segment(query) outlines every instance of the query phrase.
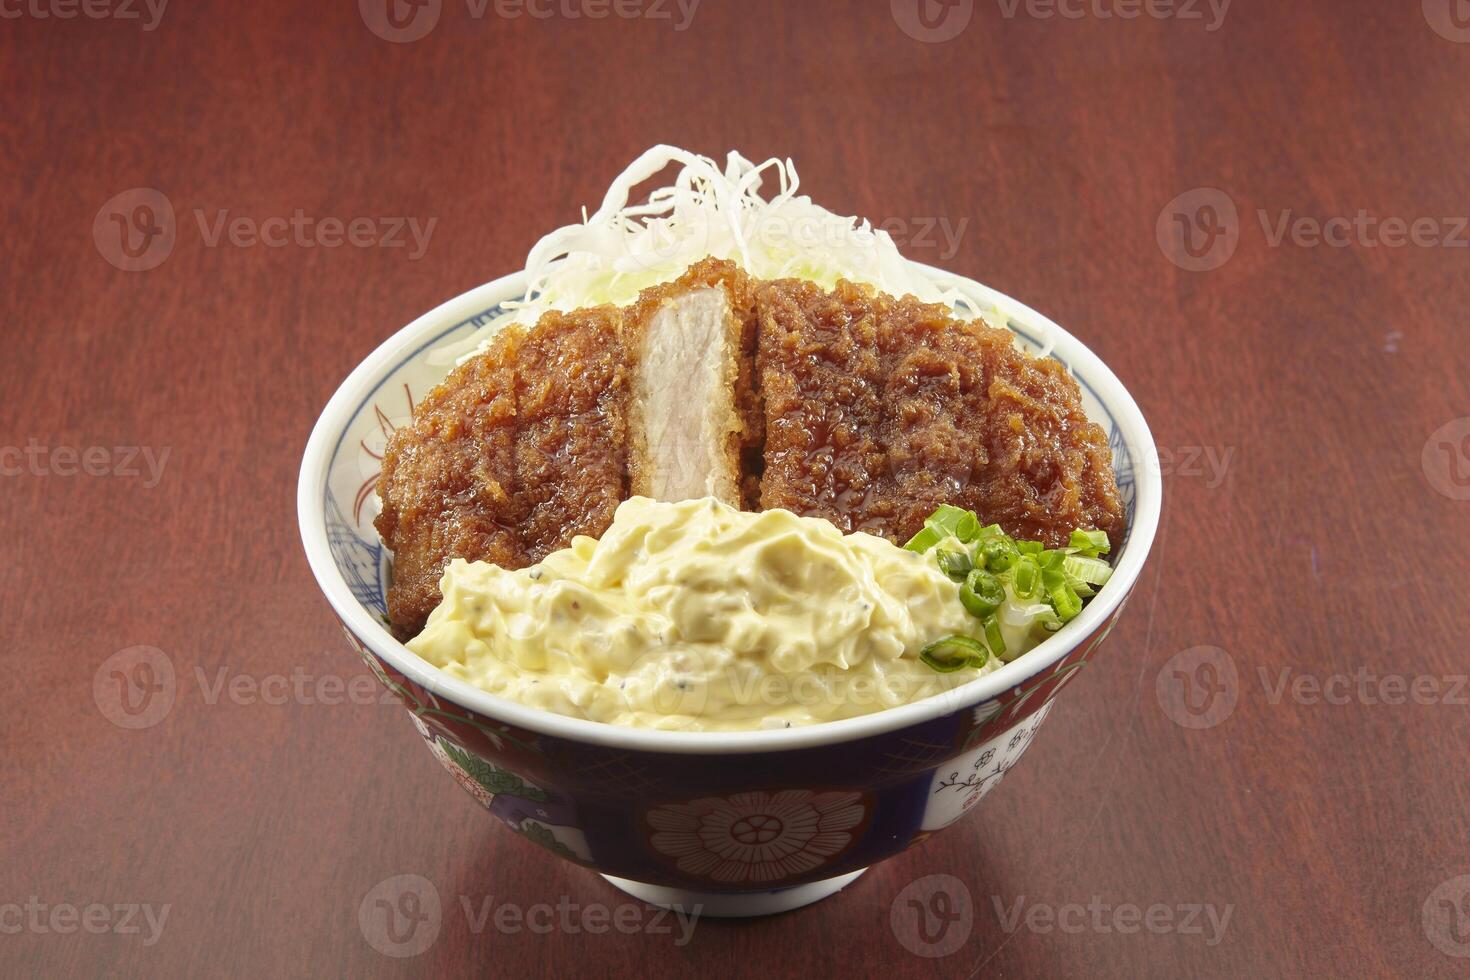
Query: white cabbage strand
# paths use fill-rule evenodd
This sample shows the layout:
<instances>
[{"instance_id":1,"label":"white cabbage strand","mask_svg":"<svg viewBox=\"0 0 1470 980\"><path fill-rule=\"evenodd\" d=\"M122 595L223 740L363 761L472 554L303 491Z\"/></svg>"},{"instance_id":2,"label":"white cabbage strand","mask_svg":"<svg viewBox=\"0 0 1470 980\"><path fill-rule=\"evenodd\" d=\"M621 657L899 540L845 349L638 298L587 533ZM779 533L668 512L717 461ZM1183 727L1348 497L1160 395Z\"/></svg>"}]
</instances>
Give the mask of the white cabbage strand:
<instances>
[{"instance_id":1,"label":"white cabbage strand","mask_svg":"<svg viewBox=\"0 0 1470 980\"><path fill-rule=\"evenodd\" d=\"M1008 317L963 284L938 280L905 260L887 232L872 228L867 220L836 215L797 192L801 184L793 161L773 158L757 165L732 150L722 171L713 159L661 144L646 151L612 182L599 209L579 223L556 229L538 241L527 256L525 296L504 304L507 311L467 339L434 352L432 363L468 360L484 349L495 333L510 323L535 323L547 310L567 311L604 303L623 305L632 302L643 288L672 280L706 256L733 260L757 279L799 277L832 288L840 278L865 283L894 296L912 295L921 300L948 305L967 315L1004 327ZM629 204L632 190L673 164L681 165L673 184L653 190L644 203ZM767 177L774 177L780 189L768 200L760 194Z\"/></svg>"}]
</instances>

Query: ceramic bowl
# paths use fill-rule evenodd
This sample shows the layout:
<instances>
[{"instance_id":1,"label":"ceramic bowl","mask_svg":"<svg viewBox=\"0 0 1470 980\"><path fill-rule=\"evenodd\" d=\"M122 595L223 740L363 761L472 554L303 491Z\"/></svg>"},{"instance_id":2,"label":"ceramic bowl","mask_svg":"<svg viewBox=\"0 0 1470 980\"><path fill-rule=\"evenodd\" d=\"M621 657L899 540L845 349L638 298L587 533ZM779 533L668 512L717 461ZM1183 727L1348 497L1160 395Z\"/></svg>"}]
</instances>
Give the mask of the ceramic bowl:
<instances>
[{"instance_id":1,"label":"ceramic bowl","mask_svg":"<svg viewBox=\"0 0 1470 980\"><path fill-rule=\"evenodd\" d=\"M1145 562L1158 522L1162 489L1152 437L1137 406L1111 371L1080 342L1026 306L976 285L1002 308L1025 347L1053 339L1053 353L1080 381L1088 414L1108 431L1130 529L1111 580L1076 620L1015 662L941 696L853 719L775 731L699 733L625 729L544 712L497 697L443 674L401 645L384 626L385 596L392 560L373 528L380 461L387 438L451 366L444 346L462 341L525 288L519 273L471 290L422 316L385 342L350 375L324 409L306 448L298 491L299 524L314 575L356 652L402 702L433 758L503 824L557 856L597 871L628 893L658 905L701 906L705 915L756 915L796 908L837 891L868 867L955 823L976 807L1023 755L1060 691L1090 659L1119 616Z\"/></svg>"}]
</instances>

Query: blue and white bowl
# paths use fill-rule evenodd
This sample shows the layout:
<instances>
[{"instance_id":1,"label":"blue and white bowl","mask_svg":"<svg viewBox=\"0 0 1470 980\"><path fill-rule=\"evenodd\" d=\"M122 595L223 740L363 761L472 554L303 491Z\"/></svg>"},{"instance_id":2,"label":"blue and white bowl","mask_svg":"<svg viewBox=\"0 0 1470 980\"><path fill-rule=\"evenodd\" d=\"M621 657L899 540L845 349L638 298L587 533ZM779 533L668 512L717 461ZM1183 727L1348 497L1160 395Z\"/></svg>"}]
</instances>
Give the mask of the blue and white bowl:
<instances>
[{"instance_id":1,"label":"blue and white bowl","mask_svg":"<svg viewBox=\"0 0 1470 980\"><path fill-rule=\"evenodd\" d=\"M1074 622L1013 663L940 696L861 717L792 729L730 733L671 732L628 729L552 714L505 700L442 673L396 641L384 624L391 558L375 533L376 483L386 439L451 367L441 348L465 339L525 289L518 273L471 290L417 319L383 344L346 379L322 413L305 452L297 496L301 531L313 573L359 655L402 702L433 755L489 812L556 855L600 872L621 889L658 905L702 906L706 915L757 915L795 908L834 893L870 866L951 825L972 810L1022 756L1061 688L1077 674L1115 623L1142 569L1158 525L1162 488L1152 437L1136 404L1110 370L1086 347L1038 313L974 283L970 286L1006 311L1013 330L1033 348L1045 337L1081 384L1086 410L1108 431L1130 530L1111 579Z\"/></svg>"}]
</instances>

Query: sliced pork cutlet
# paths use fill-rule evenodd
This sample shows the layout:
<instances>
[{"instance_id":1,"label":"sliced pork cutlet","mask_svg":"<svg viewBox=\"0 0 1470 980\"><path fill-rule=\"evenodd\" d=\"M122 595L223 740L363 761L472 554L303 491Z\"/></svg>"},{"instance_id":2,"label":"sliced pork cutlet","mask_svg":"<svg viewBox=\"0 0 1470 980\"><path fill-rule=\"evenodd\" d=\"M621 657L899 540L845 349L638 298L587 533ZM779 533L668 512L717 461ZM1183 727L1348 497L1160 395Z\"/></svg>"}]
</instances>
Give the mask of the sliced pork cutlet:
<instances>
[{"instance_id":1,"label":"sliced pork cutlet","mask_svg":"<svg viewBox=\"0 0 1470 980\"><path fill-rule=\"evenodd\" d=\"M780 280L762 284L756 295L760 322L758 364L766 422L760 506L827 518L844 531L864 530L903 544L942 503L968 508L1014 535L1061 547L1073 528L1098 528L1119 546L1125 524L1105 433L1084 415L1078 385L1055 360L1032 358L1015 349L1010 332L954 318L948 309L909 298L896 299L844 281L831 293L802 280Z\"/></svg>"},{"instance_id":2,"label":"sliced pork cutlet","mask_svg":"<svg viewBox=\"0 0 1470 980\"><path fill-rule=\"evenodd\" d=\"M439 581L451 558L486 561L511 569L532 565L579 534L601 536L626 492L626 385L620 311L610 306L567 313L548 313L533 329L507 327L484 353L458 367L418 405L411 423L397 430L389 440L379 484L382 509L375 526L394 555L394 579L388 595L389 617L400 637L416 634L440 599Z\"/></svg>"},{"instance_id":3,"label":"sliced pork cutlet","mask_svg":"<svg viewBox=\"0 0 1470 980\"><path fill-rule=\"evenodd\" d=\"M675 282L646 289L628 313L626 339L630 357L629 469L631 494L671 502L711 495L737 507L744 502L742 452L750 446L759 457L760 410L755 391L753 350L756 329L750 280L732 262L708 259L692 267Z\"/></svg>"}]
</instances>

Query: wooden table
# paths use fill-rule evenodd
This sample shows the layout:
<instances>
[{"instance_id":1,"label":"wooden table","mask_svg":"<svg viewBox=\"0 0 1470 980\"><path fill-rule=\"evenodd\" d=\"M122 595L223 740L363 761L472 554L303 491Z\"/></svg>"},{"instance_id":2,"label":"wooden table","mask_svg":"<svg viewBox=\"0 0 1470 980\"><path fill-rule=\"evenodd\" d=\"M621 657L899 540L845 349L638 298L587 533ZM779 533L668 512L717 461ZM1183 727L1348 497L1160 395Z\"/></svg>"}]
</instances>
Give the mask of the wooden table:
<instances>
[{"instance_id":1,"label":"wooden table","mask_svg":"<svg viewBox=\"0 0 1470 980\"><path fill-rule=\"evenodd\" d=\"M0 975L952 976L1465 976L1470 934L1466 544L1470 523L1470 234L1470 34L1448 3L1318 0L1231 8L1097 3L1015 4L812 3L663 2L435 3L390 23L373 4L175 3L157 20L145 4L9 0L0 5L0 169L5 203L0 618L6 628L0 794ZM1047 312L1090 344L1133 390L1161 445L1167 500L1152 560L1107 650L1061 700L1025 762L968 822L864 876L839 898L770 921L700 922L686 943L638 906L602 935L581 928L585 910L630 902L593 874L553 860L501 828L432 764L400 709L376 703L310 577L296 534L294 483L307 432L337 383L386 335L440 301L519 266L538 235L575 217L640 150L662 140L716 154L791 155L818 201L886 223L911 256L970 274ZM381 956L358 928L359 904L380 881L404 873L428 878L444 901L440 934L418 958ZM891 927L890 910L909 884L935 874L971 918L949 956ZM126 714L110 671L163 656L175 673L169 711L157 718ZM503 905L553 927L548 935L479 918ZM127 215L132 256L109 215Z\"/></svg>"}]
</instances>

